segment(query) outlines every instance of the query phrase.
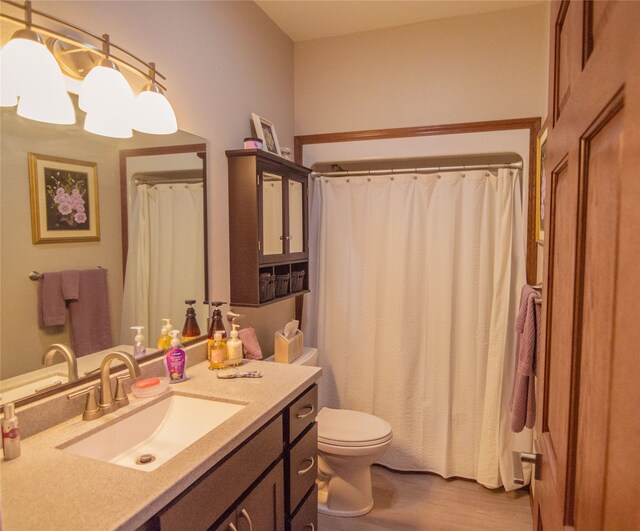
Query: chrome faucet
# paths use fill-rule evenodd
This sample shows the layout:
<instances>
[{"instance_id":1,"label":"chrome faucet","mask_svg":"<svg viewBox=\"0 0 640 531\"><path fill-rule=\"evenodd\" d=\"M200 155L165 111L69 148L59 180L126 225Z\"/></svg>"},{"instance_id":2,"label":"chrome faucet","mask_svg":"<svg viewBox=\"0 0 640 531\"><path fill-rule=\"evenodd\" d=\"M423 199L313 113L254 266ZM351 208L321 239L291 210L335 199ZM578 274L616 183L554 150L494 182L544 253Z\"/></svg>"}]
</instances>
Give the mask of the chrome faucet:
<instances>
[{"instance_id":1,"label":"chrome faucet","mask_svg":"<svg viewBox=\"0 0 640 531\"><path fill-rule=\"evenodd\" d=\"M54 364L55 353L60 353L67 363L68 365L68 381L70 382L78 379L78 375L77 360L75 354L71 348L63 344L52 344L47 349L42 359L42 362L45 367Z\"/></svg>"},{"instance_id":2,"label":"chrome faucet","mask_svg":"<svg viewBox=\"0 0 640 531\"><path fill-rule=\"evenodd\" d=\"M105 356L102 361L100 367L100 380L101 396L98 406L103 413L108 413L127 403L126 394L121 386L123 377L117 377L118 385L115 401L111 387L110 372L111 362L116 359L122 361L127 367L129 371L129 377L140 376L141 374L140 368L136 360L130 354L120 351L113 351Z\"/></svg>"}]
</instances>

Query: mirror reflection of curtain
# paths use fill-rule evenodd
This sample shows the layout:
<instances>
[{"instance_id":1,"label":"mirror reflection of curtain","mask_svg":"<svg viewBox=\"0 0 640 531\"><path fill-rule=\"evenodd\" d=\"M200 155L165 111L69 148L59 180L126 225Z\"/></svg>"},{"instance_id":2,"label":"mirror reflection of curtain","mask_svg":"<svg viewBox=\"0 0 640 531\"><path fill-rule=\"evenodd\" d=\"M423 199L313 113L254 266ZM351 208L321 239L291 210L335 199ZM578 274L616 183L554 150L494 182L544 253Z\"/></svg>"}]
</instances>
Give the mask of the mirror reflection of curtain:
<instances>
[{"instance_id":1,"label":"mirror reflection of curtain","mask_svg":"<svg viewBox=\"0 0 640 531\"><path fill-rule=\"evenodd\" d=\"M174 329L182 329L185 312L185 299L194 299L198 301L204 292L204 278L203 187L202 183L190 184L174 184L138 185L132 207L129 228L129 244L125 277L121 326L121 343L131 344L134 336L131 326L143 326L148 346L155 347L162 323L161 318L171 318Z\"/></svg>"}]
</instances>

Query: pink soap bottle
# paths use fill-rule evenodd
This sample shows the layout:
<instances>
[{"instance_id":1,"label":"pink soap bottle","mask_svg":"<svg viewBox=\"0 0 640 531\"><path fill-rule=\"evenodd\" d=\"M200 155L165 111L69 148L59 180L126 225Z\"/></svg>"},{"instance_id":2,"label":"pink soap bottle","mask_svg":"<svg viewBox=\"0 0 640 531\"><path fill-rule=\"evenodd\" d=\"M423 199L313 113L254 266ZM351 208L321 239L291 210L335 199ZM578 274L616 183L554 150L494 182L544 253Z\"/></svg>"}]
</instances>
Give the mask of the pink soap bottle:
<instances>
[{"instance_id":1,"label":"pink soap bottle","mask_svg":"<svg viewBox=\"0 0 640 531\"><path fill-rule=\"evenodd\" d=\"M187 357L178 337L181 331L175 329L169 333L172 337L171 346L165 357L165 363L168 377L171 384L183 381L187 379L186 374L186 367Z\"/></svg>"}]
</instances>

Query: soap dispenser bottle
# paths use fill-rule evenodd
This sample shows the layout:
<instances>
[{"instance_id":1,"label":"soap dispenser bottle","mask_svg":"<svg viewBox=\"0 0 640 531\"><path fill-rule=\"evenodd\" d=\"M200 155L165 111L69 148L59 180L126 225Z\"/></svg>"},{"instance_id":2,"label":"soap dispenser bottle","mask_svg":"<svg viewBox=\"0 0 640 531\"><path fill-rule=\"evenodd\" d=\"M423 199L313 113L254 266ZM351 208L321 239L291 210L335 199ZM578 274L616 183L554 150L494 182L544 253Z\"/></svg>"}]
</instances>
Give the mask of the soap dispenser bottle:
<instances>
[{"instance_id":1,"label":"soap dispenser bottle","mask_svg":"<svg viewBox=\"0 0 640 531\"><path fill-rule=\"evenodd\" d=\"M218 330L214 332L214 337L208 341L208 348L209 370L215 370L225 368L226 352L226 343L222 337L222 332Z\"/></svg>"},{"instance_id":2,"label":"soap dispenser bottle","mask_svg":"<svg viewBox=\"0 0 640 531\"><path fill-rule=\"evenodd\" d=\"M21 455L20 438L20 429L17 416L15 414L15 405L12 403L8 403L4 405L4 418L1 423L2 429L2 440L5 460L15 459Z\"/></svg>"},{"instance_id":3,"label":"soap dispenser bottle","mask_svg":"<svg viewBox=\"0 0 640 531\"><path fill-rule=\"evenodd\" d=\"M227 303L220 301L216 301L209 303L213 308L212 316L211 318L208 337L213 339L215 331L222 331L222 339L226 340L227 336L226 329L223 320L221 311L220 306Z\"/></svg>"},{"instance_id":4,"label":"soap dispenser bottle","mask_svg":"<svg viewBox=\"0 0 640 531\"><path fill-rule=\"evenodd\" d=\"M170 318L163 318L164 323L161 329L161 334L158 340L157 345L158 349L165 350L171 346L171 338L169 334L172 328Z\"/></svg>"},{"instance_id":5,"label":"soap dispenser bottle","mask_svg":"<svg viewBox=\"0 0 640 531\"><path fill-rule=\"evenodd\" d=\"M145 328L141 326L134 326L130 328L137 331L137 332L134 338L133 349L133 355L136 360L146 354L146 348L144 335L142 335L142 330Z\"/></svg>"},{"instance_id":6,"label":"soap dispenser bottle","mask_svg":"<svg viewBox=\"0 0 640 531\"><path fill-rule=\"evenodd\" d=\"M227 357L226 366L237 366L242 364L243 356L242 343L238 336L238 331L239 325L234 323L232 325L232 331L230 332L231 338L226 342Z\"/></svg>"},{"instance_id":7,"label":"soap dispenser bottle","mask_svg":"<svg viewBox=\"0 0 640 531\"><path fill-rule=\"evenodd\" d=\"M165 360L166 368L170 383L176 383L186 380L186 367L187 357L178 337L180 331L176 329L171 331L170 335L172 336L171 345L171 349L166 353Z\"/></svg>"},{"instance_id":8,"label":"soap dispenser bottle","mask_svg":"<svg viewBox=\"0 0 640 531\"><path fill-rule=\"evenodd\" d=\"M193 305L197 301L193 300L185 300L185 304L189 305L186 312L186 317L184 325L182 331L182 340L183 342L197 338L201 335L200 330L196 318L196 313Z\"/></svg>"}]
</instances>

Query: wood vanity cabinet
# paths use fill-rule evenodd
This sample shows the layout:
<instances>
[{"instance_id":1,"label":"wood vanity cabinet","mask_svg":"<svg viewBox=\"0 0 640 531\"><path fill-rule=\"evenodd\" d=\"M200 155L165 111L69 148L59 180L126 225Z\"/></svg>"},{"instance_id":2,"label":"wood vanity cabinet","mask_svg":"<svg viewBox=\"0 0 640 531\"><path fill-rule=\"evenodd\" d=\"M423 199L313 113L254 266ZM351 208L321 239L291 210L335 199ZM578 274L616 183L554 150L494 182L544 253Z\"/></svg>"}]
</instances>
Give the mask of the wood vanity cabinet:
<instances>
[{"instance_id":1,"label":"wood vanity cabinet","mask_svg":"<svg viewBox=\"0 0 640 531\"><path fill-rule=\"evenodd\" d=\"M308 292L308 178L310 169L262 150L232 150L226 152L228 160L231 304L237 306L260 306Z\"/></svg>"},{"instance_id":2,"label":"wood vanity cabinet","mask_svg":"<svg viewBox=\"0 0 640 531\"><path fill-rule=\"evenodd\" d=\"M317 385L314 385L297 398L285 411L285 437L287 450L285 454L285 479L286 483L285 510L287 517L287 531L293 531L312 530L317 529L317 490L315 481L317 476L317 424L315 420L317 415Z\"/></svg>"},{"instance_id":3,"label":"wood vanity cabinet","mask_svg":"<svg viewBox=\"0 0 640 531\"><path fill-rule=\"evenodd\" d=\"M317 490L314 483L317 473L317 386L313 385L291 402L283 411L261 428L137 530L181 531L185 530L248 531L297 531L317 529Z\"/></svg>"}]
</instances>

